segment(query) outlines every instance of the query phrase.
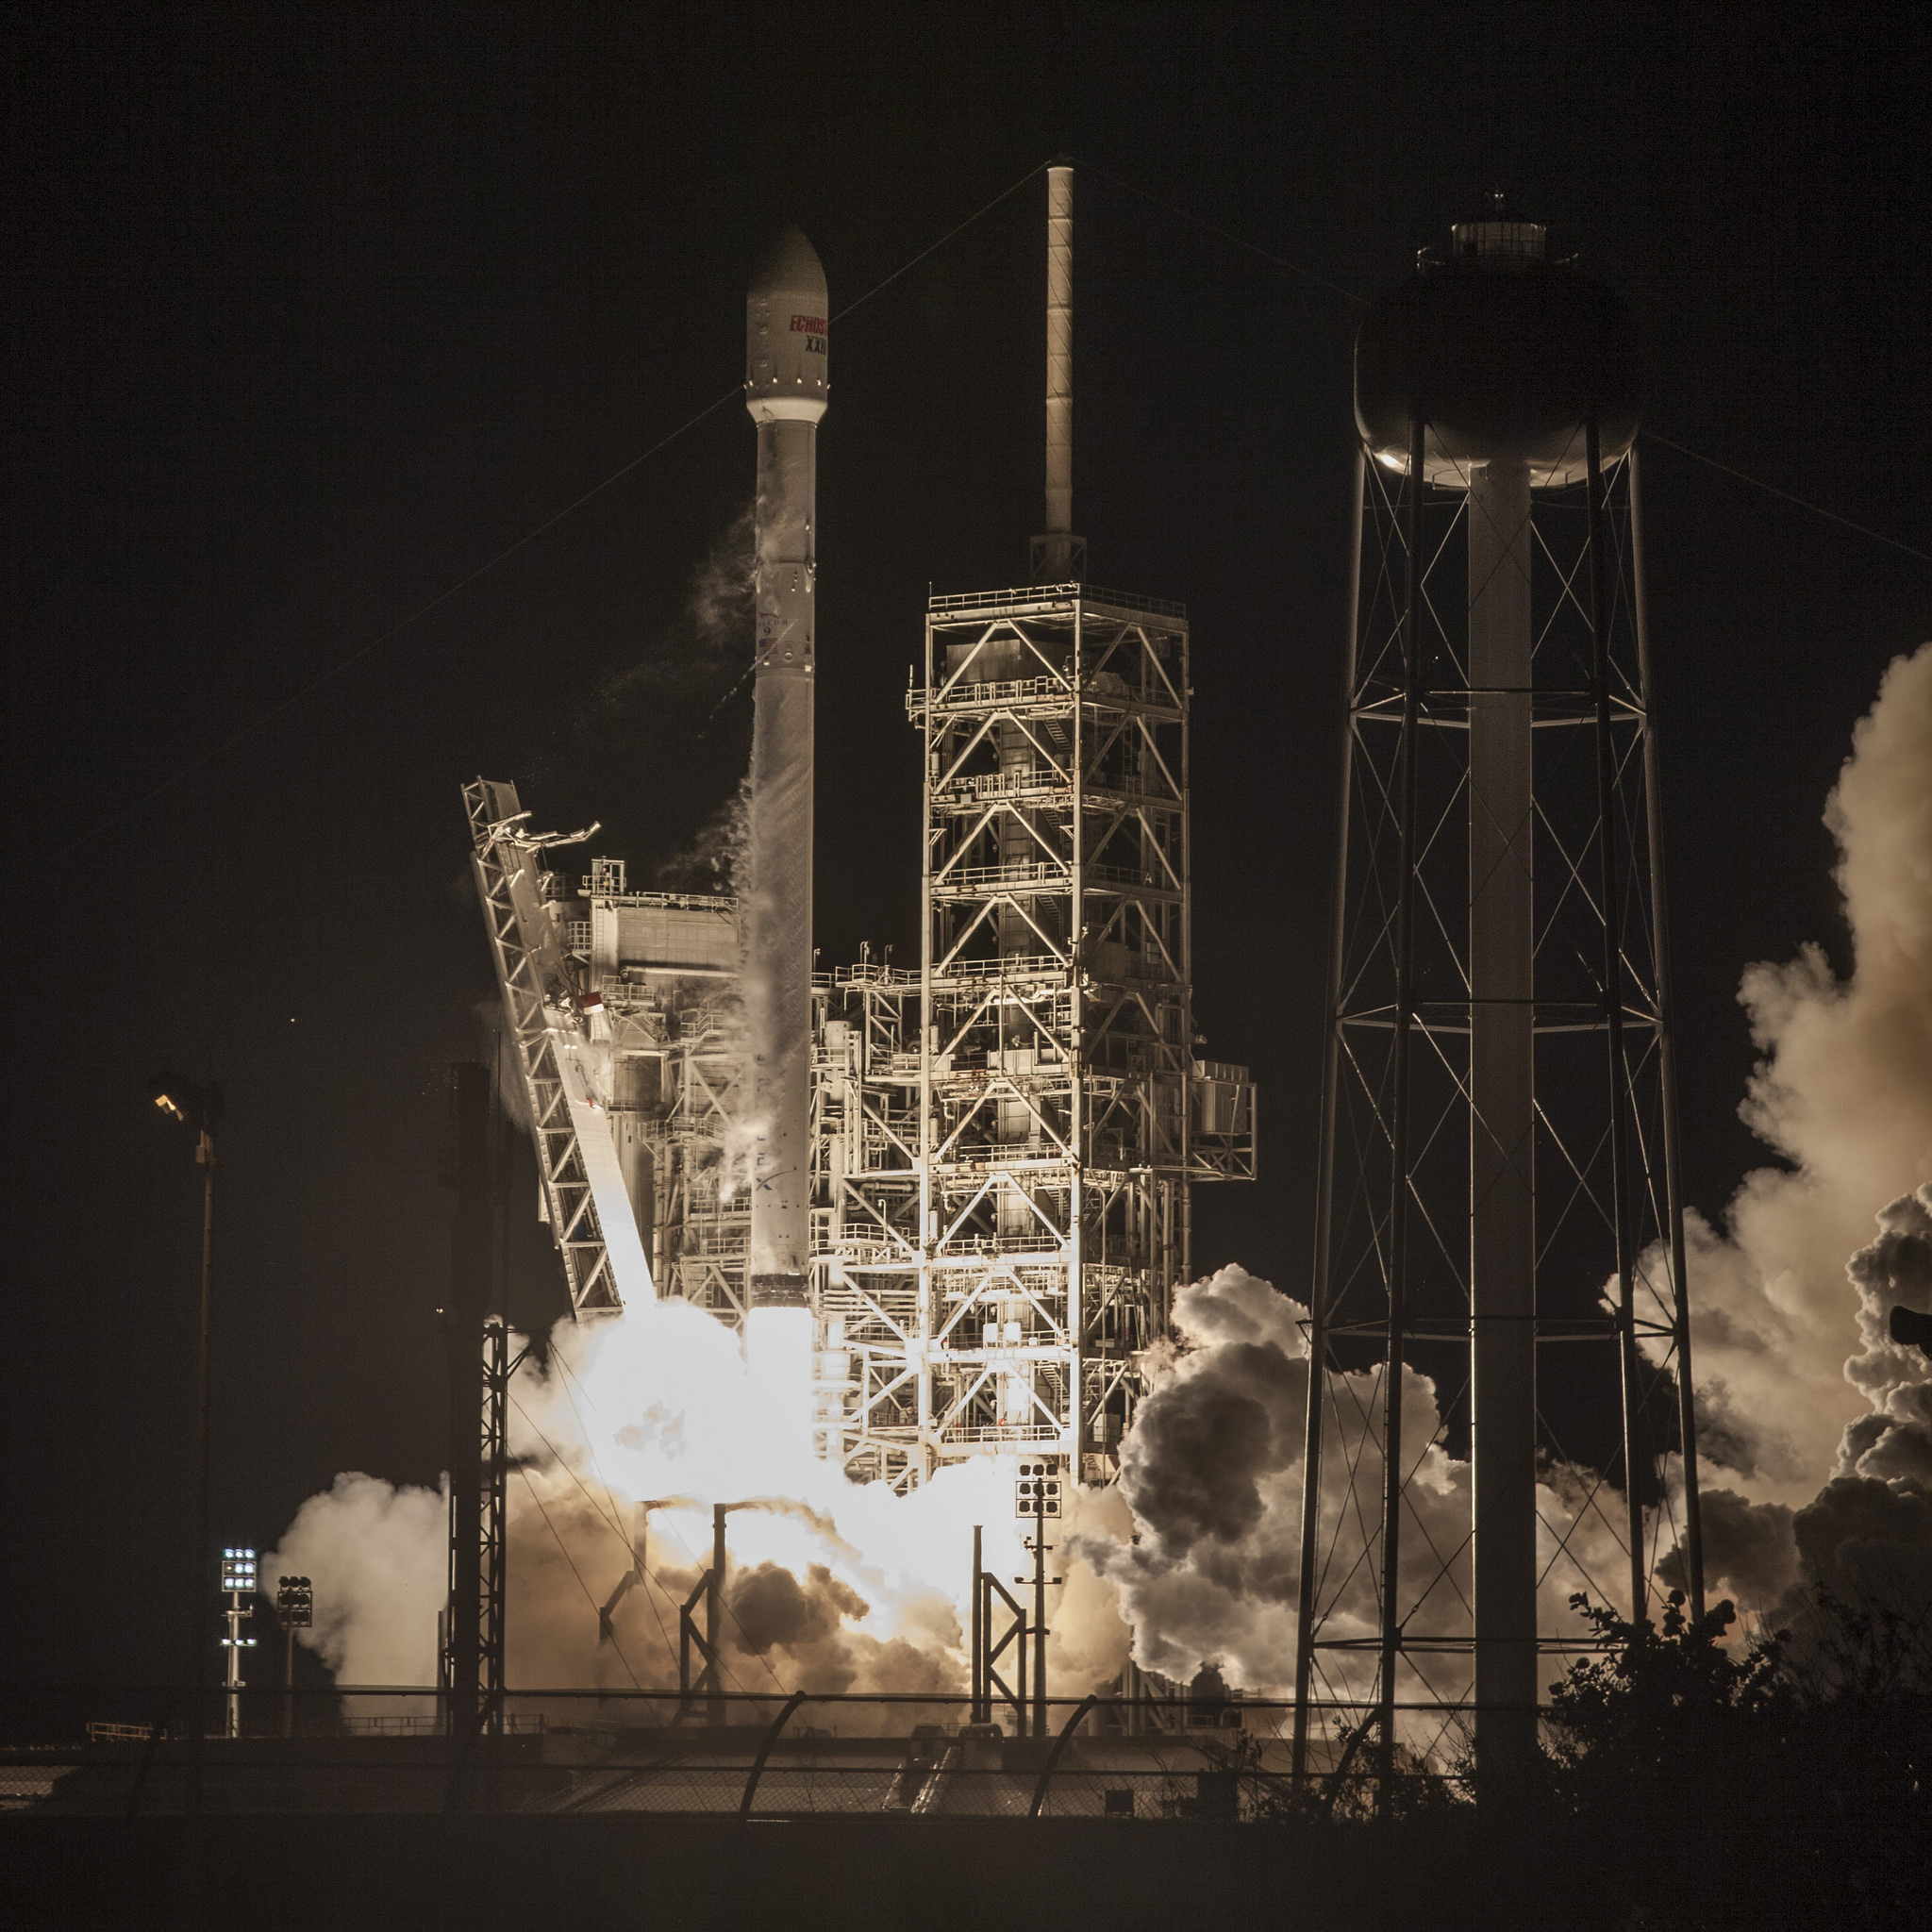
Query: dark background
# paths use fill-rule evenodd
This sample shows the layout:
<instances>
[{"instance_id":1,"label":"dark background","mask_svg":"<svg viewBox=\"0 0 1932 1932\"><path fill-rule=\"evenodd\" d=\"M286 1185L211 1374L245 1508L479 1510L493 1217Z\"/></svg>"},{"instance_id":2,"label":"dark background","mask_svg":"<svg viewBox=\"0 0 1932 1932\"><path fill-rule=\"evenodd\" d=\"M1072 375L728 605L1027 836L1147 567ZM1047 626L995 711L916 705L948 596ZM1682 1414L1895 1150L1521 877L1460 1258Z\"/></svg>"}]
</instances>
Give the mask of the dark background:
<instances>
[{"instance_id":1,"label":"dark background","mask_svg":"<svg viewBox=\"0 0 1932 1932\"><path fill-rule=\"evenodd\" d=\"M1088 165L1077 186L1076 511L1098 581L1187 600L1194 624L1196 964L1209 1054L1253 1063L1264 1084L1262 1183L1200 1197L1198 1265L1235 1259L1305 1294L1352 443L1349 300L1132 192L1123 181L1351 291L1393 279L1494 185L1631 297L1649 334L1652 425L1662 434L1925 548L1926 51L1887 9L1110 6L14 8L8 17L6 508L8 958L5 1656L22 1678L172 1672L187 1517L199 1191L190 1137L157 1119L138 1083L170 1061L224 1083L215 1538L271 1545L302 1499L346 1468L432 1483L444 1460L440 1337L449 1201L435 1185L446 1061L488 1049L491 991L458 788L476 773L516 777L544 824L601 820L636 876L691 839L743 770L749 699L679 619L693 572L750 496L753 435L736 402L313 694L226 741L737 385L746 263L773 224L799 220L823 254L837 311L1058 150ZM1733 996L1740 966L1816 939L1847 964L1820 808L1887 660L1926 637L1929 567L1652 444L1645 458L1651 597L1673 855L1691 1199L1713 1212L1761 1153L1734 1118L1752 1049ZM916 947L916 756L901 702L926 592L1020 579L1040 510L1043 182L1038 178L840 324L821 455L822 657L818 937L827 964L872 941ZM516 1314L539 1323L564 1307L544 1236L519 1212Z\"/></svg>"}]
</instances>

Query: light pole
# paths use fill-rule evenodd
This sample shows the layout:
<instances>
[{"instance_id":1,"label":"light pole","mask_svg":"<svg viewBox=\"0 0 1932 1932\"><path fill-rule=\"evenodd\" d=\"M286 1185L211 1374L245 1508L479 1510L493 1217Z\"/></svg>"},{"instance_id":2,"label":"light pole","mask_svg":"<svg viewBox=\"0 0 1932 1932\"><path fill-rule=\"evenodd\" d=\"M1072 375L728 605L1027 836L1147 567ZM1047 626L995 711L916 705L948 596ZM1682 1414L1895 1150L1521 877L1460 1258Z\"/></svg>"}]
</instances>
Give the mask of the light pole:
<instances>
[{"instance_id":1,"label":"light pole","mask_svg":"<svg viewBox=\"0 0 1932 1932\"><path fill-rule=\"evenodd\" d=\"M309 1577L284 1575L279 1578L276 1601L277 1616L285 1637L285 1657L283 1734L286 1739L293 1735L293 1653L295 1629L312 1627L313 1594Z\"/></svg>"},{"instance_id":2,"label":"light pole","mask_svg":"<svg viewBox=\"0 0 1932 1932\"><path fill-rule=\"evenodd\" d=\"M196 1162L204 1168L203 1242L200 1296L195 1448L196 1463L196 1507L193 1554L191 1568L191 1759L188 1796L189 1812L198 1815L202 1809L207 1645L201 1616L205 1602L204 1564L210 1547L210 1369L212 1226L215 1166L215 1132L225 1111L219 1085L192 1083L168 1071L148 1080L145 1091L158 1109L196 1132Z\"/></svg>"},{"instance_id":3,"label":"light pole","mask_svg":"<svg viewBox=\"0 0 1932 1932\"><path fill-rule=\"evenodd\" d=\"M228 1631L223 1641L225 1654L225 1688L226 1692L225 1736L238 1740L242 1734L240 1691L244 1688L240 1653L242 1648L255 1647L256 1639L242 1636L243 1620L252 1612L248 1601L258 1590L257 1557L253 1548L229 1547L223 1550L222 1587L228 1599L225 1614Z\"/></svg>"},{"instance_id":4,"label":"light pole","mask_svg":"<svg viewBox=\"0 0 1932 1932\"><path fill-rule=\"evenodd\" d=\"M1045 1591L1063 1580L1047 1576L1045 1557L1054 1546L1044 1543L1046 1520L1060 1516L1060 1484L1046 1462L1021 1464L1016 1490L1016 1514L1023 1522L1030 1518L1035 1529L1029 1545L1034 1557L1032 1636L1034 1648L1032 1728L1034 1737L1043 1739L1047 1735L1046 1660L1047 1626L1045 1613Z\"/></svg>"}]
</instances>

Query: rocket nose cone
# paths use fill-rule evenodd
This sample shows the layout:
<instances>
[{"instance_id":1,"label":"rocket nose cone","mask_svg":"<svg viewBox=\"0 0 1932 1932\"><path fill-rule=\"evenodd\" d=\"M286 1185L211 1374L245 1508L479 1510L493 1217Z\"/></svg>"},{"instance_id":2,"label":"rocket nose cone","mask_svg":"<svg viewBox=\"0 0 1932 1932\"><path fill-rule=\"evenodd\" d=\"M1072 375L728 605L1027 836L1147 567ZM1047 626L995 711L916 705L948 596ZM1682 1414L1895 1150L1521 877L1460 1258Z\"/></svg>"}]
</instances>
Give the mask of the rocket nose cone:
<instances>
[{"instance_id":1,"label":"rocket nose cone","mask_svg":"<svg viewBox=\"0 0 1932 1932\"><path fill-rule=\"evenodd\" d=\"M752 275L749 288L750 297L770 296L782 291L791 294L809 294L815 296L822 311L826 292L824 272L814 248L801 230L793 225L778 234L761 255Z\"/></svg>"}]
</instances>

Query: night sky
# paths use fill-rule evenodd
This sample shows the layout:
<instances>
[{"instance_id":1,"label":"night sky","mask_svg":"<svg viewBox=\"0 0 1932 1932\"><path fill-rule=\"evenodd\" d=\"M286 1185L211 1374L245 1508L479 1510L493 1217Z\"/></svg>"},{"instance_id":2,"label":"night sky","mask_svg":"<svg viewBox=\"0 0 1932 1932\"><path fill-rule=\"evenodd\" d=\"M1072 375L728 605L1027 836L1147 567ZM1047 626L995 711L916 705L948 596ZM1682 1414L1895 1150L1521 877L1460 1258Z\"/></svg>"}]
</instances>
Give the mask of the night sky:
<instances>
[{"instance_id":1,"label":"night sky","mask_svg":"<svg viewBox=\"0 0 1932 1932\"><path fill-rule=\"evenodd\" d=\"M1635 304L1649 344L1648 424L1662 435L1922 550L1927 547L1927 45L1879 8L554 6L536 8L43 8L11 14L7 62L5 567L11 889L6 1254L7 1669L14 1679L133 1677L179 1669L200 1199L191 1137L158 1119L140 1082L171 1062L226 1089L218 1230L215 1539L271 1545L302 1500L345 1468L431 1483L445 1460L440 1337L450 1198L436 1186L447 1061L490 1051L493 988L467 869L461 781L512 776L544 825L606 824L595 844L644 875L688 842L738 784L751 732L741 655L704 648L682 615L693 575L750 499L754 435L737 400L314 691L307 688L738 385L746 265L773 225L799 221L823 256L835 314L1057 153L1076 159L1076 513L1096 581L1188 602L1193 625L1197 1012L1212 1057L1253 1064L1263 1085L1261 1183L1198 1195L1197 1266L1234 1259L1306 1295L1348 529L1354 304L1498 187ZM1740 968L1815 939L1846 966L1823 802L1887 661L1932 635L1932 567L1651 443L1644 452L1651 607L1672 858L1690 1202L1715 1214L1759 1150L1734 1116L1753 1052L1734 993ZM1044 178L1038 176L834 327L831 408L820 440L819 943L827 965L871 941L917 956L917 757L901 703L927 592L1019 581L1041 510ZM544 1325L565 1307L530 1185L519 1185L513 1315Z\"/></svg>"}]
</instances>

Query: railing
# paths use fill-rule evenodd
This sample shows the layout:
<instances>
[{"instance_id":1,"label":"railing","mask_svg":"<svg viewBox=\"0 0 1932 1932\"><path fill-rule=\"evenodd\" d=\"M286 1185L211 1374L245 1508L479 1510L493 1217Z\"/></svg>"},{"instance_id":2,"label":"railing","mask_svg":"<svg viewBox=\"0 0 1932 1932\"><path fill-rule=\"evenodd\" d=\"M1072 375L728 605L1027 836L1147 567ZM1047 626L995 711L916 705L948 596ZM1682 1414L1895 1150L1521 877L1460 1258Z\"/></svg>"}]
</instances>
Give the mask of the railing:
<instances>
[{"instance_id":1,"label":"railing","mask_svg":"<svg viewBox=\"0 0 1932 1932\"><path fill-rule=\"evenodd\" d=\"M0 1687L0 1815L133 1820L185 1811L199 1777L202 1809L226 1815L488 1812L802 1819L817 1816L1085 1818L1260 1825L1471 1811L1472 1746L1482 1713L1432 1699L1397 1702L1393 1754L1377 1749L1376 1706L1366 1690L1311 1699L1299 1768L1291 1701L1178 1685L1135 1673L1094 1694L1048 1681L1049 1696L1015 1696L995 1668L976 1697L965 1692L966 1658L934 1659L960 1688L910 1694L792 1690L765 1662L730 1651L732 1666L764 1671L771 1682L758 1690L678 1690L675 1646L664 1641L654 1662L632 1637L626 1666L643 1687L517 1689L502 1693L494 1723L453 1739L447 1695L429 1687L251 1688L242 1692L239 1735L227 1737L225 1692L207 1691L201 1741L192 1737L193 1696L181 1686ZM1555 1795L1586 1821L1591 1816L1589 1761L1546 1707L1507 1776L1544 1805ZM956 1432L1013 1446L1049 1439L1051 1430L1024 1425ZM1600 1796L1625 1803L1628 1789L1607 1787Z\"/></svg>"},{"instance_id":2,"label":"railing","mask_svg":"<svg viewBox=\"0 0 1932 1932\"><path fill-rule=\"evenodd\" d=\"M1076 702L1103 710L1134 705L1158 713L1178 716L1180 708L1176 699L1159 691L1135 691L1115 674L1105 674L1082 689L1058 676L1042 675L1021 679L974 682L964 678L937 687L912 687L904 693L908 717L917 722L928 709L947 714L1046 703L1056 708L1070 708Z\"/></svg>"},{"instance_id":3,"label":"railing","mask_svg":"<svg viewBox=\"0 0 1932 1932\"><path fill-rule=\"evenodd\" d=\"M749 1243L748 1224L725 1228L710 1227L688 1219L680 1229L676 1251L676 1258L740 1258L747 1252Z\"/></svg>"},{"instance_id":4,"label":"railing","mask_svg":"<svg viewBox=\"0 0 1932 1932\"><path fill-rule=\"evenodd\" d=\"M1185 619L1185 604L1075 582L981 591L929 595L928 610L943 612L1000 608L1019 605L1062 602L1075 600Z\"/></svg>"},{"instance_id":5,"label":"railing","mask_svg":"<svg viewBox=\"0 0 1932 1932\"><path fill-rule=\"evenodd\" d=\"M1020 864L955 868L932 879L935 892L985 891L1003 887L1042 885L1071 891L1074 883L1072 867L1041 861ZM1145 868L1090 862L1084 868L1084 879L1089 886L1112 886L1178 892L1178 887L1161 872Z\"/></svg>"},{"instance_id":6,"label":"railing","mask_svg":"<svg viewBox=\"0 0 1932 1932\"><path fill-rule=\"evenodd\" d=\"M712 913L735 913L739 906L736 895L713 895L673 892L606 891L596 890L588 874L582 883L582 895L597 897L617 908L680 910Z\"/></svg>"},{"instance_id":7,"label":"railing","mask_svg":"<svg viewBox=\"0 0 1932 1932\"><path fill-rule=\"evenodd\" d=\"M1238 1085L1251 1084L1251 1074L1249 1067L1197 1059L1193 1064L1194 1076L1198 1078Z\"/></svg>"},{"instance_id":8,"label":"railing","mask_svg":"<svg viewBox=\"0 0 1932 1932\"><path fill-rule=\"evenodd\" d=\"M813 972L812 985L823 988L873 985L895 989L918 986L921 977L916 971L866 962L840 967L828 972Z\"/></svg>"},{"instance_id":9,"label":"railing","mask_svg":"<svg viewBox=\"0 0 1932 1932\"><path fill-rule=\"evenodd\" d=\"M961 681L930 690L916 688L906 692L908 713L914 716L928 706L943 710L981 708L1051 699L1058 703L1071 703L1077 694L1072 683L1050 675L1026 678L981 682Z\"/></svg>"},{"instance_id":10,"label":"railing","mask_svg":"<svg viewBox=\"0 0 1932 1932\"><path fill-rule=\"evenodd\" d=\"M955 981L983 982L1042 977L1065 974L1068 962L1053 954L1034 955L1004 955L988 958L956 959L941 966L936 962L933 971L934 984L941 985Z\"/></svg>"},{"instance_id":11,"label":"railing","mask_svg":"<svg viewBox=\"0 0 1932 1932\"><path fill-rule=\"evenodd\" d=\"M933 886L934 891L983 890L990 887L1045 884L1068 890L1072 884L1072 872L1065 867L1042 862L999 866L956 867L942 875L934 875Z\"/></svg>"},{"instance_id":12,"label":"railing","mask_svg":"<svg viewBox=\"0 0 1932 1932\"><path fill-rule=\"evenodd\" d=\"M943 803L990 800L1037 794L1065 794L1071 791L1072 776L1047 767L966 774L947 781L935 789L935 800Z\"/></svg>"}]
</instances>

